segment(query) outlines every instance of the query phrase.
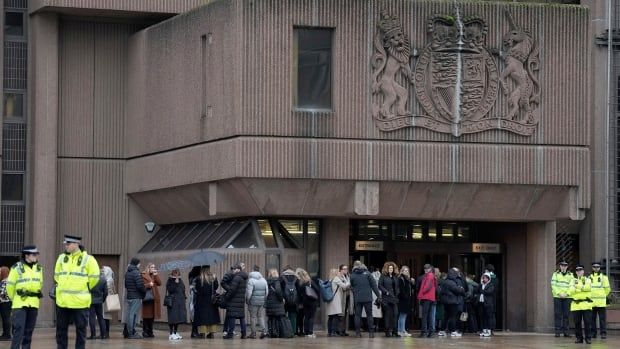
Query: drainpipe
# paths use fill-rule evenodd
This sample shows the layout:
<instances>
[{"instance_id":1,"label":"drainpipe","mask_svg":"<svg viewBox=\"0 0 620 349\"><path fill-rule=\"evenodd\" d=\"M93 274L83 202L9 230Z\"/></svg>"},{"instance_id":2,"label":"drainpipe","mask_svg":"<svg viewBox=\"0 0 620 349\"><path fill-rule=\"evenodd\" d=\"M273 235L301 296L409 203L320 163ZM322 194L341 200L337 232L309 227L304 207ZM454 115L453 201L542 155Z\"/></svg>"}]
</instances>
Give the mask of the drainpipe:
<instances>
[{"instance_id":1,"label":"drainpipe","mask_svg":"<svg viewBox=\"0 0 620 349\"><path fill-rule=\"evenodd\" d=\"M606 263L606 275L610 275L610 262L609 258L610 254L610 249L609 245L610 237L610 221L609 223L610 215L610 201L613 196L615 198L616 193L612 196L610 192L610 146L610 127L612 102L611 89L612 60L613 44L612 19L612 4L613 0L607 0L608 41L607 64L607 88L606 95L608 103L608 107L606 112L605 135L606 139L605 156L606 171L605 172L605 183L604 187L607 198L605 205L605 241L606 249L605 253Z\"/></svg>"}]
</instances>

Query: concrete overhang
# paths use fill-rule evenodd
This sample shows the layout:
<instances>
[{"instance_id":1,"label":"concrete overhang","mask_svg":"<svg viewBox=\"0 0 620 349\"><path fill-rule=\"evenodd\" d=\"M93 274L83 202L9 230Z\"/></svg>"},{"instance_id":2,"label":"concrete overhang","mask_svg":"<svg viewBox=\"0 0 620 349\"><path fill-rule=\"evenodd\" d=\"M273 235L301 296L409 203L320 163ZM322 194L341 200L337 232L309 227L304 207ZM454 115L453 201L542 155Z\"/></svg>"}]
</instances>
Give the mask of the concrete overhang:
<instances>
[{"instance_id":1,"label":"concrete overhang","mask_svg":"<svg viewBox=\"0 0 620 349\"><path fill-rule=\"evenodd\" d=\"M29 3L29 11L31 15L38 12L53 12L65 14L94 17L111 17L130 18L161 17L166 18L181 13L186 12L196 7L210 3L210 0L160 0L156 1L148 0L83 0L79 1L69 0L31 0Z\"/></svg>"},{"instance_id":2,"label":"concrete overhang","mask_svg":"<svg viewBox=\"0 0 620 349\"><path fill-rule=\"evenodd\" d=\"M524 222L564 219L582 219L583 211L577 209L577 188L565 186L485 184L432 183L383 181L379 182L303 179L283 179L238 178L213 182L199 183L171 188L135 193L129 195L157 224L166 224L245 216L276 216L339 217L381 219L403 219Z\"/></svg>"}]
</instances>

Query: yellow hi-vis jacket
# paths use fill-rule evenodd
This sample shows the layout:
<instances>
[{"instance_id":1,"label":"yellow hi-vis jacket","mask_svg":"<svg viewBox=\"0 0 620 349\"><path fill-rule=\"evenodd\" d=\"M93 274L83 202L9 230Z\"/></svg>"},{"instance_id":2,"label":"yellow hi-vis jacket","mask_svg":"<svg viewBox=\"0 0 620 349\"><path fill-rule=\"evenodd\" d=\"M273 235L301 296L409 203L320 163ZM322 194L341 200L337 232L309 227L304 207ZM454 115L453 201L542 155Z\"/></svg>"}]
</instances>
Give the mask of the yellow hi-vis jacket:
<instances>
[{"instance_id":1,"label":"yellow hi-vis jacket","mask_svg":"<svg viewBox=\"0 0 620 349\"><path fill-rule=\"evenodd\" d=\"M573 273L567 271L564 275L560 270L557 271L552 274L551 285L552 293L554 298L561 298L559 295L563 293L567 295L565 298L571 298L569 290L571 282L573 281L574 277Z\"/></svg>"},{"instance_id":2,"label":"yellow hi-vis jacket","mask_svg":"<svg viewBox=\"0 0 620 349\"><path fill-rule=\"evenodd\" d=\"M606 297L610 294L611 290L608 277L601 273L593 273L589 277L591 281L591 298L593 301L592 307L607 307Z\"/></svg>"},{"instance_id":3,"label":"yellow hi-vis jacket","mask_svg":"<svg viewBox=\"0 0 620 349\"><path fill-rule=\"evenodd\" d=\"M7 284L6 288L8 297L12 300L12 309L19 309L24 307L39 308L40 304L40 299L36 294L40 294L43 287L43 268L36 263L31 267L21 261L12 266L7 279Z\"/></svg>"},{"instance_id":4,"label":"yellow hi-vis jacket","mask_svg":"<svg viewBox=\"0 0 620 349\"><path fill-rule=\"evenodd\" d=\"M574 278L571 283L570 290L570 294L573 299L571 303L570 311L591 310L592 306L591 293L591 280L584 275L584 276Z\"/></svg>"},{"instance_id":5,"label":"yellow hi-vis jacket","mask_svg":"<svg viewBox=\"0 0 620 349\"><path fill-rule=\"evenodd\" d=\"M54 277L56 284L56 305L62 308L79 309L89 308L91 304L91 295L90 290L99 282L100 272L96 259L85 252L78 249L71 254L64 253L59 256L56 263Z\"/></svg>"}]
</instances>

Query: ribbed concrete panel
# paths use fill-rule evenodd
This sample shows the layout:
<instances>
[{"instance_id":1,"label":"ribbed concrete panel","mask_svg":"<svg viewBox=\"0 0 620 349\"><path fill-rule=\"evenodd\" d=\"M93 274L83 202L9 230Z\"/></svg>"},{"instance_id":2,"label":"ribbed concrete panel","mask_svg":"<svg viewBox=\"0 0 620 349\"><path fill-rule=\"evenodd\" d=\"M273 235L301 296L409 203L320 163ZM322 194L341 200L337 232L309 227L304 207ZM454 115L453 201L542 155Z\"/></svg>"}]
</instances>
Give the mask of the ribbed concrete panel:
<instances>
[{"instance_id":1,"label":"ribbed concrete panel","mask_svg":"<svg viewBox=\"0 0 620 349\"><path fill-rule=\"evenodd\" d=\"M119 158L123 156L124 103L126 92L125 85L127 70L127 49L128 37L134 29L130 26L113 24L95 23L93 28L94 34L94 98L93 113L94 117L93 124L93 156L98 157L106 157Z\"/></svg>"},{"instance_id":2,"label":"ribbed concrete panel","mask_svg":"<svg viewBox=\"0 0 620 349\"><path fill-rule=\"evenodd\" d=\"M123 191L123 161L109 161L73 159L59 159L58 227L59 234L74 233L83 237L84 244L90 252L97 254L115 254L124 249L127 242L126 235L128 218L127 199Z\"/></svg>"},{"instance_id":3,"label":"ribbed concrete panel","mask_svg":"<svg viewBox=\"0 0 620 349\"><path fill-rule=\"evenodd\" d=\"M58 137L58 156L89 157L93 156L93 117L94 95L94 39L93 24L85 22L62 22L60 32L60 51L59 58L60 70L59 74L60 84L60 99Z\"/></svg>"},{"instance_id":4,"label":"ribbed concrete panel","mask_svg":"<svg viewBox=\"0 0 620 349\"><path fill-rule=\"evenodd\" d=\"M94 246L91 231L93 224L92 216L93 208L93 179L92 162L87 160L58 160L58 173L57 220L57 229L59 236L72 233L84 237L84 243L88 248L89 252Z\"/></svg>"},{"instance_id":5,"label":"ribbed concrete panel","mask_svg":"<svg viewBox=\"0 0 620 349\"><path fill-rule=\"evenodd\" d=\"M139 158L127 162L125 193L133 193L236 177L253 178L294 178L418 182L546 185L579 187L579 207L589 207L589 154L587 149L579 147L504 145L425 143L407 143L388 141L367 141L257 137L247 137L200 145L175 151Z\"/></svg>"},{"instance_id":6,"label":"ribbed concrete panel","mask_svg":"<svg viewBox=\"0 0 620 349\"><path fill-rule=\"evenodd\" d=\"M126 234L128 230L128 199L123 190L123 172L124 162L120 161L94 161L92 164L93 179L92 194L93 201L92 208L92 227L90 231L90 236L92 243L90 250L98 254L115 254L119 251L125 251L126 245L128 240Z\"/></svg>"},{"instance_id":7,"label":"ribbed concrete panel","mask_svg":"<svg viewBox=\"0 0 620 349\"><path fill-rule=\"evenodd\" d=\"M30 12L35 12L46 7L52 7L86 9L113 10L123 11L142 12L167 13L179 13L188 11L195 7L211 2L213 0L32 0L29 8Z\"/></svg>"}]
</instances>

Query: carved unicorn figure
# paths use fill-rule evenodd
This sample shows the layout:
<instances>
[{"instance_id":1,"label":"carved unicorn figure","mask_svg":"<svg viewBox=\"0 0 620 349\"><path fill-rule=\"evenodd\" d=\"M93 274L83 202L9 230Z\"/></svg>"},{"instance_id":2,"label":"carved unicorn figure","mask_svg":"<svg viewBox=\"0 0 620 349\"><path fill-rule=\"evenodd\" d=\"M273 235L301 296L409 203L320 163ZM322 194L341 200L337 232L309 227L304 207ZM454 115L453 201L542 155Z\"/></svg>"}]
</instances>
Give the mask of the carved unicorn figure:
<instances>
[{"instance_id":1,"label":"carved unicorn figure","mask_svg":"<svg viewBox=\"0 0 620 349\"><path fill-rule=\"evenodd\" d=\"M507 118L515 121L529 123L536 123L539 121L534 119L532 112L538 105L540 101L540 85L534 73L539 69L539 49L537 43L528 32L516 25L510 12L506 11L511 30L503 36L503 44L506 52L503 56L506 66L500 77L500 83L505 95L508 97L508 101L510 108ZM508 82L510 78L513 83L513 89L510 91Z\"/></svg>"}]
</instances>

